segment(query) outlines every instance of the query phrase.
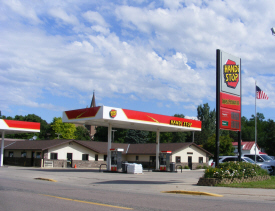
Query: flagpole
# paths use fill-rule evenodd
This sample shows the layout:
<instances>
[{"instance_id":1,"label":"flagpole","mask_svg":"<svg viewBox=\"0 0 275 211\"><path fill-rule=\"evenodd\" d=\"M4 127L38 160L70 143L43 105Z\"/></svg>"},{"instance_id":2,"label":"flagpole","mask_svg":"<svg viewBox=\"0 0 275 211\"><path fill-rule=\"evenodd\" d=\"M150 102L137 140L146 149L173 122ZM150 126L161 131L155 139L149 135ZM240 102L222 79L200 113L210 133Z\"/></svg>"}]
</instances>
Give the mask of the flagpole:
<instances>
[{"instance_id":1,"label":"flagpole","mask_svg":"<svg viewBox=\"0 0 275 211\"><path fill-rule=\"evenodd\" d=\"M255 165L256 163L256 154L257 140L257 116L256 101L257 97L256 94L257 96L256 85L256 79L255 82L255 149L254 147L255 153Z\"/></svg>"}]
</instances>

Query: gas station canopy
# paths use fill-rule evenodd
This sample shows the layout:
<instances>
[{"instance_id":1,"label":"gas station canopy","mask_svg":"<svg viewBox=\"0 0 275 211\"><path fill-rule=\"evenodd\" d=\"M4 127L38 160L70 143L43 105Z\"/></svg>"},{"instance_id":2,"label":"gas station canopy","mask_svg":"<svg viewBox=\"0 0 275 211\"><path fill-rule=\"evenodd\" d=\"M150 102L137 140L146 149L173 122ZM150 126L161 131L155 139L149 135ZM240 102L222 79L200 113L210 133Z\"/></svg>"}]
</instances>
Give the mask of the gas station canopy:
<instances>
[{"instance_id":1,"label":"gas station canopy","mask_svg":"<svg viewBox=\"0 0 275 211\"><path fill-rule=\"evenodd\" d=\"M66 111L63 112L62 121L68 123L83 124L95 126L103 126L108 127L108 138L107 161L107 170L110 171L112 163L111 164L112 149L111 144L112 128L119 128L139 130L152 131L156 131L156 170L159 170L159 156L160 136L160 132L176 132L197 131L201 131L201 121L194 120L176 117L150 113L143 112L111 107L103 106L95 107Z\"/></svg>"},{"instance_id":2,"label":"gas station canopy","mask_svg":"<svg viewBox=\"0 0 275 211\"><path fill-rule=\"evenodd\" d=\"M120 128L129 129L150 131L169 132L176 132L197 131L201 131L201 121L182 118L157 114L143 112L111 107L103 106L88 108L81 109L68 111L64 111L62 119L63 122L81 124L91 125L98 126L103 126L107 127L110 125L115 128Z\"/></svg>"},{"instance_id":3,"label":"gas station canopy","mask_svg":"<svg viewBox=\"0 0 275 211\"><path fill-rule=\"evenodd\" d=\"M36 132L40 132L40 123L34 122L19 121L13 120L0 119L0 132L2 135L1 152L0 156L1 160L0 163L0 167L3 166L3 162L4 146L4 138L5 134L10 134L25 133Z\"/></svg>"},{"instance_id":4,"label":"gas station canopy","mask_svg":"<svg viewBox=\"0 0 275 211\"><path fill-rule=\"evenodd\" d=\"M35 122L31 122L12 120L0 119L0 133L11 134L22 133L39 132L40 132L40 123Z\"/></svg>"}]
</instances>

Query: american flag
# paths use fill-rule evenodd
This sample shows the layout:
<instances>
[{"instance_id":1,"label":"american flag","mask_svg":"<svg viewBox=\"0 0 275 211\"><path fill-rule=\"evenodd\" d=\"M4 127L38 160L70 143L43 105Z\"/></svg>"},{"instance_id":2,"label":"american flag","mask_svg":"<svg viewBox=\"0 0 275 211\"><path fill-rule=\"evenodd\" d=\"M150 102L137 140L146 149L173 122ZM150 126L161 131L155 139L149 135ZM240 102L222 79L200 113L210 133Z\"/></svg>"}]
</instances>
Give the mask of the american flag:
<instances>
[{"instance_id":1,"label":"american flag","mask_svg":"<svg viewBox=\"0 0 275 211\"><path fill-rule=\"evenodd\" d=\"M267 94L265 94L257 85L256 88L256 98L259 99L264 99L268 100L268 98Z\"/></svg>"}]
</instances>

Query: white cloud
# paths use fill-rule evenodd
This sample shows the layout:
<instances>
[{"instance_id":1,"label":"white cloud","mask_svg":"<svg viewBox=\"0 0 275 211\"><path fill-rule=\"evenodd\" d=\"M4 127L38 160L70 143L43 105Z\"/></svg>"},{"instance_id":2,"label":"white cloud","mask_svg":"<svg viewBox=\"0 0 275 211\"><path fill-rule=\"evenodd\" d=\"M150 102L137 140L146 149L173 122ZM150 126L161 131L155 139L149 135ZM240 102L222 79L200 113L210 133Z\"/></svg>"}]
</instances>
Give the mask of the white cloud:
<instances>
[{"instance_id":1,"label":"white cloud","mask_svg":"<svg viewBox=\"0 0 275 211\"><path fill-rule=\"evenodd\" d=\"M164 5L169 8L172 9L177 9L181 7L182 7L182 5L184 2L184 0L174 0L172 1L168 0L164 0Z\"/></svg>"},{"instance_id":2,"label":"white cloud","mask_svg":"<svg viewBox=\"0 0 275 211\"><path fill-rule=\"evenodd\" d=\"M41 23L40 19L38 18L36 13L34 9L29 5L23 5L21 1L17 0L3 0L3 4L8 6L14 12L22 17L29 19L32 23Z\"/></svg>"},{"instance_id":3,"label":"white cloud","mask_svg":"<svg viewBox=\"0 0 275 211\"><path fill-rule=\"evenodd\" d=\"M243 105L253 105L254 80L270 95L269 104L259 102L259 106L274 107L274 68L275 64L274 55L275 41L269 30L275 22L275 17L272 12L275 8L274 1L257 2L251 1L222 1L218 0L208 1L178 1L165 1L161 3L145 1L137 1L130 6L126 0L120 5L115 3L109 4L104 3L75 2L71 5L59 0L52 3L44 2L40 4L28 3L21 1L3 1L0 5L6 8L0 16L0 25L2 29L0 36L0 66L1 94L1 107L8 109L10 105L20 105L43 108L58 109L61 108L48 98L49 93L53 96L59 96L72 99L76 97L83 103L83 96L90 95L94 89L101 98L128 98L133 101L156 101L159 108L168 108L180 107L190 111L196 110L198 104L207 101L215 102L215 53L217 48L242 58L243 73L242 77ZM163 7L157 6L163 3Z\"/></svg>"},{"instance_id":4,"label":"white cloud","mask_svg":"<svg viewBox=\"0 0 275 211\"><path fill-rule=\"evenodd\" d=\"M62 23L66 24L70 24L75 25L79 24L79 22L77 18L73 15L71 14L67 14L67 12L61 8L51 8L49 11L49 13L52 17L57 18L57 19L62 21Z\"/></svg>"},{"instance_id":5,"label":"white cloud","mask_svg":"<svg viewBox=\"0 0 275 211\"><path fill-rule=\"evenodd\" d=\"M110 32L111 31L107 28L97 25L95 26L91 26L91 28L95 31L100 33L104 35L108 35Z\"/></svg>"},{"instance_id":6,"label":"white cloud","mask_svg":"<svg viewBox=\"0 0 275 211\"><path fill-rule=\"evenodd\" d=\"M82 15L85 19L91 23L102 26L107 27L108 25L105 21L103 17L97 12L92 11L88 11L86 12Z\"/></svg>"}]
</instances>

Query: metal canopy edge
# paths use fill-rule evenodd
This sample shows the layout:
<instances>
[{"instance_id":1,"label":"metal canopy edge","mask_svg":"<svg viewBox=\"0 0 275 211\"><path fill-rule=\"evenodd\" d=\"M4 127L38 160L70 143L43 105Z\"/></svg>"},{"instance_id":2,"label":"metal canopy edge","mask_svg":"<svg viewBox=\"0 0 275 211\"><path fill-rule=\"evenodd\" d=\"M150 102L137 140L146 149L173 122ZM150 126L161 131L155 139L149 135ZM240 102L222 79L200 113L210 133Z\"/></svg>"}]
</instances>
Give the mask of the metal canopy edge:
<instances>
[{"instance_id":1,"label":"metal canopy edge","mask_svg":"<svg viewBox=\"0 0 275 211\"><path fill-rule=\"evenodd\" d=\"M31 122L12 120L0 119L0 133L4 132L6 134L25 133L34 132L40 132L40 123L35 122Z\"/></svg>"},{"instance_id":2,"label":"metal canopy edge","mask_svg":"<svg viewBox=\"0 0 275 211\"><path fill-rule=\"evenodd\" d=\"M2 135L2 139L0 157L0 167L3 166L3 162L4 146L4 138L5 134L25 133L36 132L40 132L40 123L34 122L21 121L13 120L0 119L0 132Z\"/></svg>"},{"instance_id":3,"label":"metal canopy edge","mask_svg":"<svg viewBox=\"0 0 275 211\"><path fill-rule=\"evenodd\" d=\"M119 108L104 106L97 106L99 107L86 108L68 111L64 111L62 117L62 121L68 123L82 124L98 126L103 126L107 127L111 124L115 128L119 128L141 130L149 131L172 132L200 131L201 131L201 121L183 118L143 112Z\"/></svg>"}]
</instances>

